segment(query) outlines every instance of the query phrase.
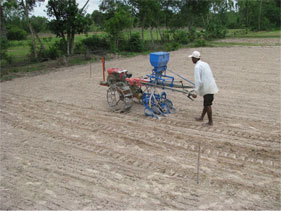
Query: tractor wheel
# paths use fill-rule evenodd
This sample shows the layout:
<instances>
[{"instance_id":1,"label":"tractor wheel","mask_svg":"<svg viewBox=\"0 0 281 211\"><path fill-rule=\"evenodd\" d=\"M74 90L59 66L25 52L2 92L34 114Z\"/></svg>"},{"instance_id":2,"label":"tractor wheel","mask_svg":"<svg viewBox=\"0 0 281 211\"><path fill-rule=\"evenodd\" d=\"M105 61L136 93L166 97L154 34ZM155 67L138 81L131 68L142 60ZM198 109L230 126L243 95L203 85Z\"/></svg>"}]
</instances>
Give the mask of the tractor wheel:
<instances>
[{"instance_id":1,"label":"tractor wheel","mask_svg":"<svg viewBox=\"0 0 281 211\"><path fill-rule=\"evenodd\" d=\"M110 108L114 111L118 112L122 112L129 111L129 110L132 106L133 100L133 95L129 86L126 84L122 82L116 82L118 83L111 84L108 90L107 91L107 101Z\"/></svg>"}]
</instances>

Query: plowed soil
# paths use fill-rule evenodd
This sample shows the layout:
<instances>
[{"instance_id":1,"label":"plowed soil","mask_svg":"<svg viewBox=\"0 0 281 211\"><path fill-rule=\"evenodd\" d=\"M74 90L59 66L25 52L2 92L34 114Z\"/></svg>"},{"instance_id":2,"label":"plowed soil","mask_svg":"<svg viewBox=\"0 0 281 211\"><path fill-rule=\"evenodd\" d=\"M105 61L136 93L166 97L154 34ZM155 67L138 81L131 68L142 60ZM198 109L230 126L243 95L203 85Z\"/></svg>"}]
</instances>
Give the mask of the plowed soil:
<instances>
[{"instance_id":1,"label":"plowed soil","mask_svg":"<svg viewBox=\"0 0 281 211\"><path fill-rule=\"evenodd\" d=\"M98 62L91 65L83 65L61 69L47 74L17 79L1 83L1 164L0 209L98 209L102 210L147 209L174 209L179 210L202 209L227 209L280 210L280 46L266 47L240 47L195 49L201 51L202 59L210 64L220 90L215 97L213 108L214 126L204 127L201 123L193 120L201 114L203 98L199 97L193 102L180 93L167 91L168 98L172 100L176 109L175 113L157 119L144 116L144 107L136 102L128 113L115 113L108 108L106 97L107 87L100 86L99 82L102 78L102 65ZM148 55L131 58L122 58L106 61L106 68L117 67L129 70L136 77L152 73ZM168 68L193 81L193 72L194 66L188 56L194 49L182 49L171 53ZM200 143L200 165L199 184L197 184L198 150Z\"/></svg>"}]
</instances>

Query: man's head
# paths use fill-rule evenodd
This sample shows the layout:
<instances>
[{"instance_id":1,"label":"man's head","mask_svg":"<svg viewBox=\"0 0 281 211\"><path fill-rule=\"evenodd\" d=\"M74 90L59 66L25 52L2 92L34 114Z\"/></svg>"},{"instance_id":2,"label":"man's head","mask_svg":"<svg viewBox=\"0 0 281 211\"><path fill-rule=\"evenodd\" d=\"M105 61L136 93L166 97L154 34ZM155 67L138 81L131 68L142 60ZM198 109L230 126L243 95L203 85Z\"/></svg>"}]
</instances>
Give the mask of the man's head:
<instances>
[{"instance_id":1,"label":"man's head","mask_svg":"<svg viewBox=\"0 0 281 211\"><path fill-rule=\"evenodd\" d=\"M194 52L192 54L187 57L190 57L195 65L196 62L197 63L198 60L200 60L200 52L196 51L192 51Z\"/></svg>"}]
</instances>

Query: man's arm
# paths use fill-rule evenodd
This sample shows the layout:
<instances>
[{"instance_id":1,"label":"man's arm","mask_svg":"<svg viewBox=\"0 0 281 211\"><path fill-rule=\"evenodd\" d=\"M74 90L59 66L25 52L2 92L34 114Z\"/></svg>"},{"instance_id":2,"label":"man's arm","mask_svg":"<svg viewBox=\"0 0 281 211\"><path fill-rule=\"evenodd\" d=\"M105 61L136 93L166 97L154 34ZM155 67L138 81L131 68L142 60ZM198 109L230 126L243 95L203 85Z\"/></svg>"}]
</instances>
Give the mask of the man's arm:
<instances>
[{"instance_id":1,"label":"man's arm","mask_svg":"<svg viewBox=\"0 0 281 211\"><path fill-rule=\"evenodd\" d=\"M199 67L195 67L194 75L195 83L195 91L198 95L199 93L199 91L202 84L201 76L200 72L200 68Z\"/></svg>"}]
</instances>

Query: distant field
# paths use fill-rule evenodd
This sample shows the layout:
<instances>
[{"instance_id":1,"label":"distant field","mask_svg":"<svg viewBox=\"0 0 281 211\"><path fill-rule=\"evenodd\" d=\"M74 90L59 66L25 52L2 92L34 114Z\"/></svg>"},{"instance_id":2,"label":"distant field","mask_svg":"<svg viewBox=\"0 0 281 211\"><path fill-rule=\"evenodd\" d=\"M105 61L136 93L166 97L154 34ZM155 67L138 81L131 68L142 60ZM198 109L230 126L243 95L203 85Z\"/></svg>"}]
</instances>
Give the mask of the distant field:
<instances>
[{"instance_id":1,"label":"distant field","mask_svg":"<svg viewBox=\"0 0 281 211\"><path fill-rule=\"evenodd\" d=\"M29 36L28 40L18 41L10 41L10 46L8 49L8 55L12 57L13 64L22 61L27 60L30 53L30 46L32 41ZM227 38L280 38L281 30L272 31L252 32L248 32L247 35L245 30L237 29L228 30L227 34ZM44 33L46 34L39 34L45 47L48 48L53 44L60 39L53 34ZM97 34L104 37L105 33L103 32L93 32L86 34L77 34L75 37L75 44L86 38L94 34ZM151 40L150 31L145 29L144 36L144 40ZM159 40L160 38L159 34L154 29L153 36L155 40ZM137 32L141 34L141 29L137 28L132 30L131 33L135 33ZM123 33L126 38L129 36L129 31ZM226 46L232 45L231 42L226 42ZM220 42L220 46L224 46L224 44ZM213 42L210 42L209 45L213 45ZM233 43L233 45L237 45L237 43ZM242 44L247 46L247 43ZM250 46L254 44L249 43Z\"/></svg>"}]
</instances>

